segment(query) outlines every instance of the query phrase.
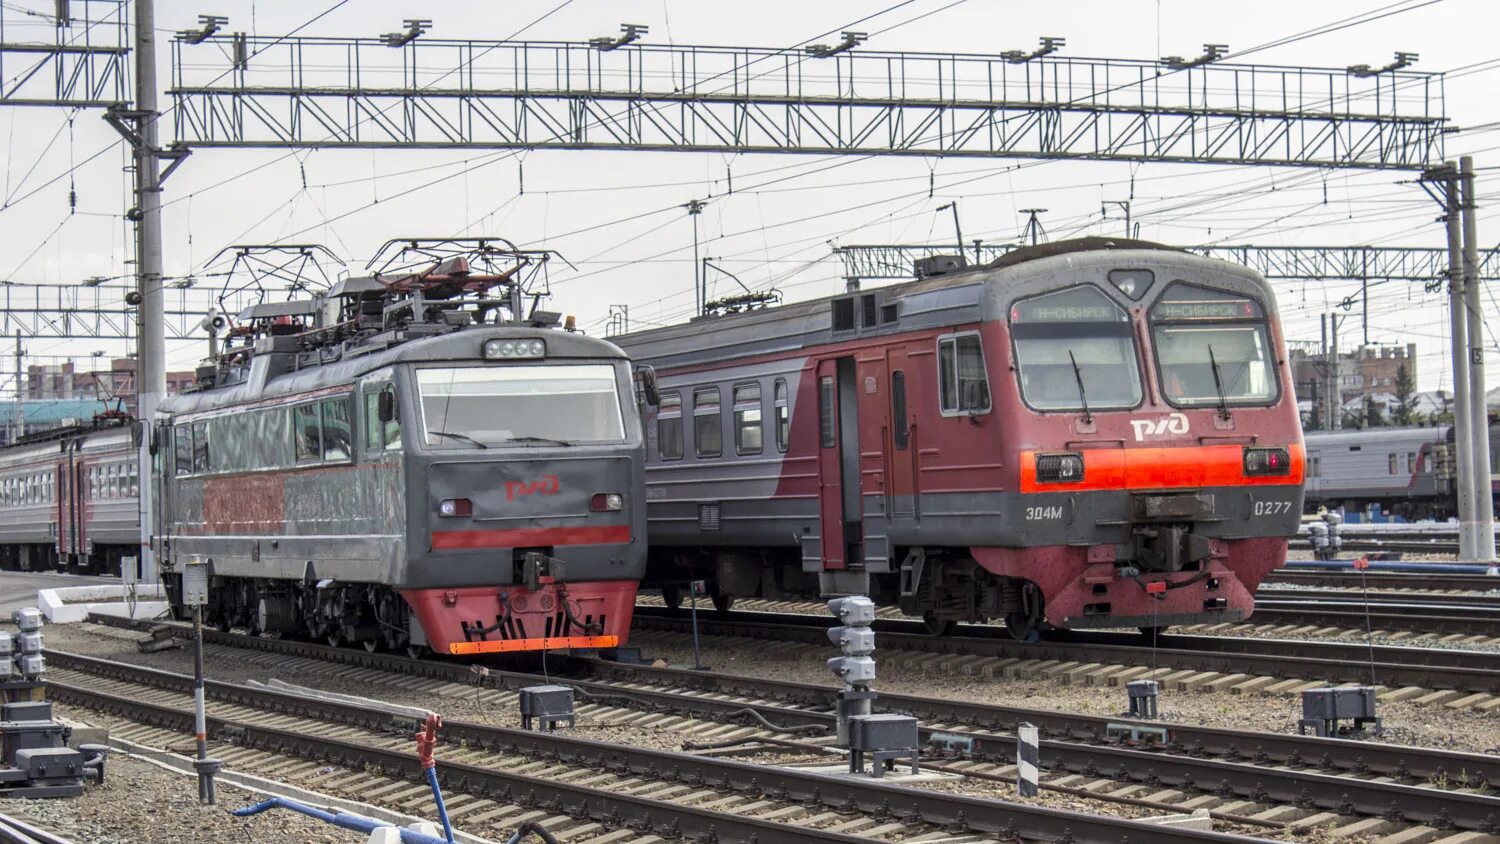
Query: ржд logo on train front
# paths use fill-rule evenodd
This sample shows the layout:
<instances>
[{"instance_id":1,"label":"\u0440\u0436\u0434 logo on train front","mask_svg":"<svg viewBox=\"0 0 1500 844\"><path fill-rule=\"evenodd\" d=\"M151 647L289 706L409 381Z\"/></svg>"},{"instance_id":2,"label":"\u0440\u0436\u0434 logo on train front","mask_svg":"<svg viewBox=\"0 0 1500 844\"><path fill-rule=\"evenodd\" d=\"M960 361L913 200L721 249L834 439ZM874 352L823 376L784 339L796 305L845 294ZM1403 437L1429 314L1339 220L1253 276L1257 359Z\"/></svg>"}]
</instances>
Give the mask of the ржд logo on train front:
<instances>
[{"instance_id":1,"label":"\u0440\u0436\u0434 logo on train front","mask_svg":"<svg viewBox=\"0 0 1500 844\"><path fill-rule=\"evenodd\" d=\"M1301 513L1303 456L1300 426L1272 291L1258 272L1145 241L1089 238L1017 250L984 267L950 270L901 284L615 338L637 361L655 366L664 400L648 424L649 579L671 597L687 577L708 577L721 604L738 596L789 597L866 593L924 619L938 633L958 622L1002 619L1022 639L1046 627L1164 627L1249 616L1260 580L1283 562Z\"/></svg>"}]
</instances>

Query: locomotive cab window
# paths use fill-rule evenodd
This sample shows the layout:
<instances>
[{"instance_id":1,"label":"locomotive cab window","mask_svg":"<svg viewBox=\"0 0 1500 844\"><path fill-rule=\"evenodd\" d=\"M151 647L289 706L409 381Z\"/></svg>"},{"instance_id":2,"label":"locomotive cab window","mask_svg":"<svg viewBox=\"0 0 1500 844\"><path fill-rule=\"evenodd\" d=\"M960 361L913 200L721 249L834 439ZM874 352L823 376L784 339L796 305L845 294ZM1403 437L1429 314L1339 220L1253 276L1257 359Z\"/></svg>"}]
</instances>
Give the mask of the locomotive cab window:
<instances>
[{"instance_id":1,"label":"locomotive cab window","mask_svg":"<svg viewBox=\"0 0 1500 844\"><path fill-rule=\"evenodd\" d=\"M317 404L306 404L292 408L293 434L295 445L295 458L298 463L321 461L322 455L321 424L319 418L319 409Z\"/></svg>"},{"instance_id":2,"label":"locomotive cab window","mask_svg":"<svg viewBox=\"0 0 1500 844\"><path fill-rule=\"evenodd\" d=\"M659 457L663 460L675 460L683 457L683 437L682 400L680 392L661 393L657 416L657 446Z\"/></svg>"},{"instance_id":3,"label":"locomotive cab window","mask_svg":"<svg viewBox=\"0 0 1500 844\"><path fill-rule=\"evenodd\" d=\"M760 454L763 446L761 388L759 384L743 384L733 387L734 409L734 425L736 453L740 455Z\"/></svg>"},{"instance_id":4,"label":"locomotive cab window","mask_svg":"<svg viewBox=\"0 0 1500 844\"><path fill-rule=\"evenodd\" d=\"M518 366L420 369L417 374L425 444L431 447L466 449L517 444L542 446L583 442L622 442L625 434L616 367L606 364L546 364Z\"/></svg>"},{"instance_id":5,"label":"locomotive cab window","mask_svg":"<svg viewBox=\"0 0 1500 844\"><path fill-rule=\"evenodd\" d=\"M328 462L348 461L352 454L352 445L349 403L345 397L321 402L321 422L323 450L323 461Z\"/></svg>"},{"instance_id":6,"label":"locomotive cab window","mask_svg":"<svg viewBox=\"0 0 1500 844\"><path fill-rule=\"evenodd\" d=\"M182 424L174 427L174 448L175 468L174 473L177 477L191 474L193 470L193 449L191 425Z\"/></svg>"},{"instance_id":7,"label":"locomotive cab window","mask_svg":"<svg viewBox=\"0 0 1500 844\"><path fill-rule=\"evenodd\" d=\"M1131 408L1142 401L1142 388L1136 347L1127 312L1094 286L1079 286L1019 301L1012 306L1010 317L1021 394L1028 407L1043 411L1072 411Z\"/></svg>"},{"instance_id":8,"label":"locomotive cab window","mask_svg":"<svg viewBox=\"0 0 1500 844\"><path fill-rule=\"evenodd\" d=\"M1171 405L1185 407L1271 404L1277 396L1275 365L1263 306L1245 295L1174 282L1150 310L1152 333L1163 394Z\"/></svg>"},{"instance_id":9,"label":"locomotive cab window","mask_svg":"<svg viewBox=\"0 0 1500 844\"><path fill-rule=\"evenodd\" d=\"M982 345L978 334L971 333L938 338L939 389L941 412L946 416L981 414L989 412L991 403Z\"/></svg>"}]
</instances>

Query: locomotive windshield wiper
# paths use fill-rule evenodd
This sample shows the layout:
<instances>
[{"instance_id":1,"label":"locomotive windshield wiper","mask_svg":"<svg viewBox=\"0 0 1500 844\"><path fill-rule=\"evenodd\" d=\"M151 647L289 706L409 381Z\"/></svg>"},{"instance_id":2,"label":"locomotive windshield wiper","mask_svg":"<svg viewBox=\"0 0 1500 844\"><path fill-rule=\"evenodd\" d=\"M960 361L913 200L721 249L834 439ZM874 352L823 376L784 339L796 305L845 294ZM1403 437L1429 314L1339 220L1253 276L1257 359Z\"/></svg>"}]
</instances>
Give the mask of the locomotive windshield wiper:
<instances>
[{"instance_id":1,"label":"locomotive windshield wiper","mask_svg":"<svg viewBox=\"0 0 1500 844\"><path fill-rule=\"evenodd\" d=\"M1073 368L1083 410L1085 423L1091 423L1093 418L1088 405L1084 383L1080 368L1076 361L1073 351L1069 350L1068 354Z\"/></svg>"},{"instance_id":2,"label":"locomotive windshield wiper","mask_svg":"<svg viewBox=\"0 0 1500 844\"><path fill-rule=\"evenodd\" d=\"M528 442L552 444L560 446L572 446L576 443L569 441L552 438L533 436L523 436L509 438L506 442Z\"/></svg>"},{"instance_id":3,"label":"locomotive windshield wiper","mask_svg":"<svg viewBox=\"0 0 1500 844\"><path fill-rule=\"evenodd\" d=\"M490 446L468 435L460 433L435 430L428 433L437 436L446 437L470 443L482 449L488 449Z\"/></svg>"},{"instance_id":4,"label":"locomotive windshield wiper","mask_svg":"<svg viewBox=\"0 0 1500 844\"><path fill-rule=\"evenodd\" d=\"M1212 372L1218 398L1218 407L1222 418L1226 420L1231 418L1222 382L1221 373L1214 354L1211 342L1208 347Z\"/></svg>"}]
</instances>

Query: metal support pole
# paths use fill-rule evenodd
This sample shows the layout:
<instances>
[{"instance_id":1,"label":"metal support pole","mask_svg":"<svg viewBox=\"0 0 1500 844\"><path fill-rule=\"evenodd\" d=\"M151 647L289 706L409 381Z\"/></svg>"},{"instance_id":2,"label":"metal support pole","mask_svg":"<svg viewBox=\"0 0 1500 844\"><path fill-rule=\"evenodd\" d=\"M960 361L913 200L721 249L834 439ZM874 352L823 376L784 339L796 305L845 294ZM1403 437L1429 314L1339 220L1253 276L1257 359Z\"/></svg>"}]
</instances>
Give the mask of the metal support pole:
<instances>
[{"instance_id":1,"label":"metal support pole","mask_svg":"<svg viewBox=\"0 0 1500 844\"><path fill-rule=\"evenodd\" d=\"M706 299L706 291L704 287L704 279L699 252L699 231L698 218L708 201L694 199L684 206L693 222L694 249L693 253L694 273L695 316L703 316Z\"/></svg>"},{"instance_id":2,"label":"metal support pole","mask_svg":"<svg viewBox=\"0 0 1500 844\"><path fill-rule=\"evenodd\" d=\"M1472 157L1462 156L1460 162L1465 289L1464 287L1470 389L1471 449L1470 461L1473 467L1475 535L1474 556L1464 558L1484 562L1494 561L1496 557L1491 462L1484 362L1484 316L1480 298L1479 262L1477 236L1477 199Z\"/></svg>"},{"instance_id":3,"label":"metal support pole","mask_svg":"<svg viewBox=\"0 0 1500 844\"><path fill-rule=\"evenodd\" d=\"M703 587L703 581L693 581L689 583L692 631L693 635L694 670L706 670L701 661L701 657L697 608L697 598Z\"/></svg>"},{"instance_id":4,"label":"metal support pole","mask_svg":"<svg viewBox=\"0 0 1500 844\"><path fill-rule=\"evenodd\" d=\"M16 403L13 421L13 436L10 442L15 443L25 434L25 415L24 411L25 387L23 360L24 353L21 333L18 329L15 334L15 367L16 389Z\"/></svg>"},{"instance_id":5,"label":"metal support pole","mask_svg":"<svg viewBox=\"0 0 1500 844\"><path fill-rule=\"evenodd\" d=\"M160 187L156 46L154 0L135 0L135 36L133 56L136 67L135 103L137 140L134 144L135 199L136 243L138 309L136 379L137 417L150 423L166 387L165 364L165 334ZM140 484L141 569L143 582L154 583L159 580L152 547L155 504L152 485ZM139 478L151 478L150 437L142 437Z\"/></svg>"},{"instance_id":6,"label":"metal support pole","mask_svg":"<svg viewBox=\"0 0 1500 844\"><path fill-rule=\"evenodd\" d=\"M1457 470L1460 559L1473 560L1476 554L1474 465L1472 455L1469 362L1463 257L1460 193L1457 169L1449 165L1443 178L1445 220L1449 255L1449 293L1451 348L1454 394L1454 445Z\"/></svg>"}]
</instances>

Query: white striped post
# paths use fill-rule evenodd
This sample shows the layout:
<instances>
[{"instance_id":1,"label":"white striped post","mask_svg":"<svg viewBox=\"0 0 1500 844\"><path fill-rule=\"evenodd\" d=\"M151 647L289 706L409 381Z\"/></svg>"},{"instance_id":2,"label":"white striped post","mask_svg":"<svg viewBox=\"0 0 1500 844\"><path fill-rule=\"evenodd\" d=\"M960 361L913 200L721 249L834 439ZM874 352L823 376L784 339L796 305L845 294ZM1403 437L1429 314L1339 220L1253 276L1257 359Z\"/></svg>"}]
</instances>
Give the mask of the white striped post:
<instances>
[{"instance_id":1,"label":"white striped post","mask_svg":"<svg viewBox=\"0 0 1500 844\"><path fill-rule=\"evenodd\" d=\"M1018 794L1023 797L1036 797L1038 793L1039 731L1035 725L1023 722L1018 726L1017 765L1017 782Z\"/></svg>"}]
</instances>

